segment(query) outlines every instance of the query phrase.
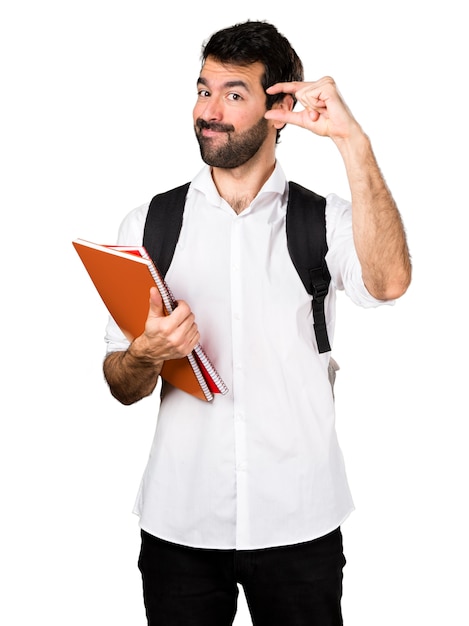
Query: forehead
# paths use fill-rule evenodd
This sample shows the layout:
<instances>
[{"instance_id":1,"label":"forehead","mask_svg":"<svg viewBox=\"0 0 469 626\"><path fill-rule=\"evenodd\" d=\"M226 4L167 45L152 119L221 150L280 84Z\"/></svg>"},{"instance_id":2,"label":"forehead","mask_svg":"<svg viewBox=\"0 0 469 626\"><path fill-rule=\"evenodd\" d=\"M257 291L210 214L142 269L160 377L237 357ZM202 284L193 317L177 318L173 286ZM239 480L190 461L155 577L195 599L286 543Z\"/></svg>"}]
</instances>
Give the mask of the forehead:
<instances>
[{"instance_id":1,"label":"forehead","mask_svg":"<svg viewBox=\"0 0 469 626\"><path fill-rule=\"evenodd\" d=\"M261 88L263 92L261 80L264 73L264 67L262 63L257 62L247 65L226 64L218 61L212 57L208 57L205 61L200 73L198 82L210 87L237 86L244 87L249 91Z\"/></svg>"}]
</instances>

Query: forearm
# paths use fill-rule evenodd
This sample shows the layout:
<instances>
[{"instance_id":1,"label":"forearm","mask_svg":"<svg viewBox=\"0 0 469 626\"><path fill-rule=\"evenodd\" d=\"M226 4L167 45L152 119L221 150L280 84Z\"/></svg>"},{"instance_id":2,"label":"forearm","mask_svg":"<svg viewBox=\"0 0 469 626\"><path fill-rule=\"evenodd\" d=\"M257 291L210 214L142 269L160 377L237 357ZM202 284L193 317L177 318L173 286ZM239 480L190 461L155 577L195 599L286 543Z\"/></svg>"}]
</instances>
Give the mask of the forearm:
<instances>
[{"instance_id":1,"label":"forearm","mask_svg":"<svg viewBox=\"0 0 469 626\"><path fill-rule=\"evenodd\" d=\"M157 288L153 287L150 291L150 306L144 332L132 342L126 351L114 352L109 354L104 361L103 370L113 396L125 405L131 404L151 394L155 388L163 365L166 360L177 359L187 356L194 348L198 342L200 336L191 310L183 300L179 301L177 306L169 316L165 315L161 298Z\"/></svg>"},{"instance_id":2,"label":"forearm","mask_svg":"<svg viewBox=\"0 0 469 626\"><path fill-rule=\"evenodd\" d=\"M124 405L130 405L145 397L149 396L155 389L163 363L142 355L139 351L135 341L126 351L113 352L107 355L103 364L103 371L112 395Z\"/></svg>"},{"instance_id":3,"label":"forearm","mask_svg":"<svg viewBox=\"0 0 469 626\"><path fill-rule=\"evenodd\" d=\"M400 297L407 290L411 279L411 263L404 229L397 206L377 164L369 139L359 128L346 140L335 141L343 157L351 190L354 240L362 271L364 282L369 292L376 298L386 300Z\"/></svg>"}]
</instances>

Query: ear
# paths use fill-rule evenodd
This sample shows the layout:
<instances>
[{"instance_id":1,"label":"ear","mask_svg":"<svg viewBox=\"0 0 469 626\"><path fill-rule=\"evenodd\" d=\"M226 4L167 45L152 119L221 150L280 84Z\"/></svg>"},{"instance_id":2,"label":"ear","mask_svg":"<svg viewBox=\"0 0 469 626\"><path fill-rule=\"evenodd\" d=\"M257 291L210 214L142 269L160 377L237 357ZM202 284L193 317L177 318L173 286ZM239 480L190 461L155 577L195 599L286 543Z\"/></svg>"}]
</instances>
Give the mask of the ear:
<instances>
[{"instance_id":1,"label":"ear","mask_svg":"<svg viewBox=\"0 0 469 626\"><path fill-rule=\"evenodd\" d=\"M283 98L272 106L272 109L280 109L286 111L284 112L289 112L293 110L294 106L294 101L293 97L289 94L284 94ZM286 123L272 120L276 129L281 130L285 125Z\"/></svg>"}]
</instances>

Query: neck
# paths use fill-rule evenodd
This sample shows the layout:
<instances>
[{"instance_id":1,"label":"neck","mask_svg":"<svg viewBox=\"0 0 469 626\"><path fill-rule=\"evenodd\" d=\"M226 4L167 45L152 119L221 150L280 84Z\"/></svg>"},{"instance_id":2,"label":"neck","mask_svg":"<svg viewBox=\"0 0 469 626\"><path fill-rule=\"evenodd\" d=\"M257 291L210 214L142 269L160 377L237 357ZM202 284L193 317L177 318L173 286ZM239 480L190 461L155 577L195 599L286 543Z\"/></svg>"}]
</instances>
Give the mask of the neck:
<instances>
[{"instance_id":1,"label":"neck","mask_svg":"<svg viewBox=\"0 0 469 626\"><path fill-rule=\"evenodd\" d=\"M212 177L220 195L234 210L238 214L248 207L259 192L262 187L271 175L275 167L275 158L269 161L254 167L247 165L232 169L212 168Z\"/></svg>"}]
</instances>

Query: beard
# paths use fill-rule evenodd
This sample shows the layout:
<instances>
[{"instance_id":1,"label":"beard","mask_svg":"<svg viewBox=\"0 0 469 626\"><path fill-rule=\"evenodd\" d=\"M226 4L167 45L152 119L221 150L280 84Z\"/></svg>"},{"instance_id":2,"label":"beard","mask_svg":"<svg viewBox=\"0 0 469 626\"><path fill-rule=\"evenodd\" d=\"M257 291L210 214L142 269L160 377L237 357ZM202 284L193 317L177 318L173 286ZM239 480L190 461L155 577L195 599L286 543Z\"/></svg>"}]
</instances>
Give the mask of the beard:
<instances>
[{"instance_id":1,"label":"beard","mask_svg":"<svg viewBox=\"0 0 469 626\"><path fill-rule=\"evenodd\" d=\"M195 131L198 142L202 159L206 164L215 167L230 169L238 167L244 164L252 158L257 152L264 142L268 134L268 122L263 116L258 122L242 133L236 134L233 126L216 123L209 123L199 118L196 122L195 127ZM218 144L219 138L204 137L201 131L204 129L209 129L221 132L226 134L226 142L222 145Z\"/></svg>"}]
</instances>

